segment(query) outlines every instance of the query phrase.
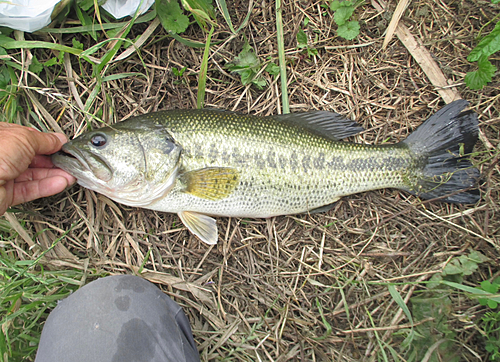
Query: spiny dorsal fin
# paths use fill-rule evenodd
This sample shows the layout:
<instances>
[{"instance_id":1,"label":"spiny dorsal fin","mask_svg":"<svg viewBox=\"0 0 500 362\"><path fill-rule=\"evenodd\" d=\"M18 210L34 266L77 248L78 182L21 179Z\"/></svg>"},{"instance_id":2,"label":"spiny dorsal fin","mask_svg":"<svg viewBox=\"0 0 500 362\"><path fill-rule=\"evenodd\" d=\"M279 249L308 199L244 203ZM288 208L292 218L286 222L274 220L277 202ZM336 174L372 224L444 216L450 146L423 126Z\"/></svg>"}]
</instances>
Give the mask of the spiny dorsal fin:
<instances>
[{"instance_id":1,"label":"spiny dorsal fin","mask_svg":"<svg viewBox=\"0 0 500 362\"><path fill-rule=\"evenodd\" d=\"M187 172L181 176L181 180L186 186L183 191L197 197L213 201L217 201L229 196L232 193L239 182L239 175L238 171L232 168L216 167L210 167Z\"/></svg>"},{"instance_id":2,"label":"spiny dorsal fin","mask_svg":"<svg viewBox=\"0 0 500 362\"><path fill-rule=\"evenodd\" d=\"M355 122L339 114L325 111L310 111L312 112L297 113L293 113L281 115L270 116L278 120L291 123L307 129L312 132L337 141L357 134L365 130Z\"/></svg>"},{"instance_id":3,"label":"spiny dorsal fin","mask_svg":"<svg viewBox=\"0 0 500 362\"><path fill-rule=\"evenodd\" d=\"M183 211L178 213L179 216L184 225L188 228L190 232L197 236L201 240L206 243L210 245L214 245L217 243L218 237L217 227L215 219L206 215L195 212L189 211Z\"/></svg>"}]
</instances>

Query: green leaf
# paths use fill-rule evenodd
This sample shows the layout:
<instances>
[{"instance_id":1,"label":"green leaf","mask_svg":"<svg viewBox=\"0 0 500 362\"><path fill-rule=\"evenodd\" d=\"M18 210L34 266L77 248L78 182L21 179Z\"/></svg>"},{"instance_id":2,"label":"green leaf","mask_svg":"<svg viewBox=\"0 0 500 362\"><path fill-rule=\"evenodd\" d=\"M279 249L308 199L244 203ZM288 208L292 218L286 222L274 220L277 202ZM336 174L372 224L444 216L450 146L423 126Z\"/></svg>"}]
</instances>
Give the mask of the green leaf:
<instances>
[{"instance_id":1,"label":"green leaf","mask_svg":"<svg viewBox=\"0 0 500 362\"><path fill-rule=\"evenodd\" d=\"M75 10L80 21L83 27L84 26L93 25L93 19L88 15L86 11L82 11L82 9L77 5L79 4L75 4ZM94 28L91 32L90 30L89 33L94 40L95 41L97 41L97 34Z\"/></svg>"},{"instance_id":2,"label":"green leaf","mask_svg":"<svg viewBox=\"0 0 500 362\"><path fill-rule=\"evenodd\" d=\"M175 75L173 76L182 77L187 68L186 66L180 69L176 68L177 67L172 67L172 73Z\"/></svg>"},{"instance_id":3,"label":"green leaf","mask_svg":"<svg viewBox=\"0 0 500 362\"><path fill-rule=\"evenodd\" d=\"M254 76L254 72L250 69L245 69L240 73L241 79L243 85L247 85L252 80Z\"/></svg>"},{"instance_id":4,"label":"green leaf","mask_svg":"<svg viewBox=\"0 0 500 362\"><path fill-rule=\"evenodd\" d=\"M56 65L60 63L58 59L59 58L54 57L52 58L51 58L42 64L47 67L48 67Z\"/></svg>"},{"instance_id":5,"label":"green leaf","mask_svg":"<svg viewBox=\"0 0 500 362\"><path fill-rule=\"evenodd\" d=\"M462 266L463 271L463 275L470 275L475 271L477 270L478 266L478 264L473 260L466 256L461 256L457 259L459 259Z\"/></svg>"},{"instance_id":6,"label":"green leaf","mask_svg":"<svg viewBox=\"0 0 500 362\"><path fill-rule=\"evenodd\" d=\"M499 4L500 2L500 0L492 0L492 3L495 4Z\"/></svg>"},{"instance_id":7,"label":"green leaf","mask_svg":"<svg viewBox=\"0 0 500 362\"><path fill-rule=\"evenodd\" d=\"M10 82L10 75L8 70L6 66L4 65L3 64L0 68L0 100L1 100L8 95L7 87L9 86Z\"/></svg>"},{"instance_id":8,"label":"green leaf","mask_svg":"<svg viewBox=\"0 0 500 362\"><path fill-rule=\"evenodd\" d=\"M341 6L341 5L340 1L336 0L335 0L330 3L330 9L331 11L335 11L339 9Z\"/></svg>"},{"instance_id":9,"label":"green leaf","mask_svg":"<svg viewBox=\"0 0 500 362\"><path fill-rule=\"evenodd\" d=\"M497 293L499 286L498 284L493 284L489 281L488 280L481 282L480 285L483 290L493 294Z\"/></svg>"},{"instance_id":10,"label":"green leaf","mask_svg":"<svg viewBox=\"0 0 500 362\"><path fill-rule=\"evenodd\" d=\"M296 36L298 45L298 48L303 48L307 47L308 42L307 40L307 36L303 29L299 29Z\"/></svg>"},{"instance_id":11,"label":"green leaf","mask_svg":"<svg viewBox=\"0 0 500 362\"><path fill-rule=\"evenodd\" d=\"M312 47L308 47L307 50L307 52L309 57L318 55L318 50L316 48Z\"/></svg>"},{"instance_id":12,"label":"green leaf","mask_svg":"<svg viewBox=\"0 0 500 362\"><path fill-rule=\"evenodd\" d=\"M394 285L390 284L388 287L389 292L394 300L403 311L407 317L411 325L412 324L413 326L413 319L411 314L406 304Z\"/></svg>"},{"instance_id":13,"label":"green leaf","mask_svg":"<svg viewBox=\"0 0 500 362\"><path fill-rule=\"evenodd\" d=\"M77 4L82 10L87 11L94 6L94 0L77 0L76 2Z\"/></svg>"},{"instance_id":14,"label":"green leaf","mask_svg":"<svg viewBox=\"0 0 500 362\"><path fill-rule=\"evenodd\" d=\"M336 10L334 16L334 20L339 27L347 22L352 15L354 11L354 7L350 6L341 6L340 8Z\"/></svg>"},{"instance_id":15,"label":"green leaf","mask_svg":"<svg viewBox=\"0 0 500 362\"><path fill-rule=\"evenodd\" d=\"M487 57L495 53L500 50L500 21L497 22L495 27L489 34L482 38L478 45L473 49L467 58L467 60L472 62L477 61L483 56Z\"/></svg>"},{"instance_id":16,"label":"green leaf","mask_svg":"<svg viewBox=\"0 0 500 362\"><path fill-rule=\"evenodd\" d=\"M495 73L497 69L494 65L490 63L486 56L484 56L479 59L478 64L479 69L475 71L467 73L464 80L469 88L473 90L478 90L483 88L489 82L491 82L492 78Z\"/></svg>"},{"instance_id":17,"label":"green leaf","mask_svg":"<svg viewBox=\"0 0 500 362\"><path fill-rule=\"evenodd\" d=\"M232 72L241 73L248 68L252 68L257 72L260 65L260 61L247 41L244 45L242 50L236 58L231 62L226 65L226 68Z\"/></svg>"},{"instance_id":18,"label":"green leaf","mask_svg":"<svg viewBox=\"0 0 500 362\"><path fill-rule=\"evenodd\" d=\"M265 69L270 75L274 76L278 76L280 72L280 70L279 66L274 63L269 63L266 67L266 69Z\"/></svg>"},{"instance_id":19,"label":"green leaf","mask_svg":"<svg viewBox=\"0 0 500 362\"><path fill-rule=\"evenodd\" d=\"M175 0L167 1L169 0L156 0L155 3L156 11L161 22L163 27L168 31L175 33L180 33L184 32L187 28L189 24L189 19L182 11L180 7L178 2Z\"/></svg>"},{"instance_id":20,"label":"green leaf","mask_svg":"<svg viewBox=\"0 0 500 362\"><path fill-rule=\"evenodd\" d=\"M489 260L490 259L483 254L478 251L474 250L471 250L468 258L474 261L479 264L485 262Z\"/></svg>"},{"instance_id":21,"label":"green leaf","mask_svg":"<svg viewBox=\"0 0 500 362\"><path fill-rule=\"evenodd\" d=\"M56 50L63 52L67 52L75 55L79 55L83 52L81 50L70 47L64 46L59 44L41 41L18 41L0 34L0 46L6 49L31 49L44 48Z\"/></svg>"},{"instance_id":22,"label":"green leaf","mask_svg":"<svg viewBox=\"0 0 500 362\"><path fill-rule=\"evenodd\" d=\"M262 77L258 77L260 78L254 78L252 81L253 84L260 90L265 89L263 88L267 85L267 81Z\"/></svg>"},{"instance_id":23,"label":"green leaf","mask_svg":"<svg viewBox=\"0 0 500 362\"><path fill-rule=\"evenodd\" d=\"M339 26L337 32L339 36L347 40L351 40L353 39L359 34L360 30L360 26L358 22L359 21L351 21L343 25Z\"/></svg>"},{"instance_id":24,"label":"green leaf","mask_svg":"<svg viewBox=\"0 0 500 362\"><path fill-rule=\"evenodd\" d=\"M32 61L29 67L29 70L36 74L40 74L42 72L43 68L43 67L42 63L40 63L35 55L34 55L32 59Z\"/></svg>"},{"instance_id":25,"label":"green leaf","mask_svg":"<svg viewBox=\"0 0 500 362\"><path fill-rule=\"evenodd\" d=\"M82 43L75 38L72 38L72 44L74 48L78 49L83 50L83 46L84 47Z\"/></svg>"},{"instance_id":26,"label":"green leaf","mask_svg":"<svg viewBox=\"0 0 500 362\"><path fill-rule=\"evenodd\" d=\"M211 0L181 0L182 5L186 10L190 11L194 18L201 28L207 30L207 23L214 23L215 15L214 9L211 4Z\"/></svg>"}]
</instances>

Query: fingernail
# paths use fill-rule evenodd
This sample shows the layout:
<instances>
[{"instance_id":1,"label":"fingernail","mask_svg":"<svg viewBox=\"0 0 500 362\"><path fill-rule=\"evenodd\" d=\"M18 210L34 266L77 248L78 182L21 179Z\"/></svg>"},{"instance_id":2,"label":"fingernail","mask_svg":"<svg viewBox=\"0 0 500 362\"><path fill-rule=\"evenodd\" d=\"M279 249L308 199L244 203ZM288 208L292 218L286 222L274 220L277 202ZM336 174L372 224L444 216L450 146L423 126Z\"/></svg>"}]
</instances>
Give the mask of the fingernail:
<instances>
[{"instance_id":1,"label":"fingernail","mask_svg":"<svg viewBox=\"0 0 500 362\"><path fill-rule=\"evenodd\" d=\"M61 142L62 144L63 142L63 144L68 142L68 141L67 137L63 134L59 133L54 133L54 135L58 137Z\"/></svg>"}]
</instances>

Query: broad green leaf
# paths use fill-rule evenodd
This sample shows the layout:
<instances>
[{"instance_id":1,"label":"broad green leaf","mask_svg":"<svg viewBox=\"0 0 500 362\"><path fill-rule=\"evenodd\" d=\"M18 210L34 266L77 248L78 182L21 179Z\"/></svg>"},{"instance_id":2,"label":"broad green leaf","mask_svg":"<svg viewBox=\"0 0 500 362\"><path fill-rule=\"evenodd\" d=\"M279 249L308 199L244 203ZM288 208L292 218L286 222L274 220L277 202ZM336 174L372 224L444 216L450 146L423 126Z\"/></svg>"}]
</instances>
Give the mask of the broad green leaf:
<instances>
[{"instance_id":1,"label":"broad green leaf","mask_svg":"<svg viewBox=\"0 0 500 362\"><path fill-rule=\"evenodd\" d=\"M254 72L250 69L244 69L240 74L242 83L243 85L247 85L253 78L254 76Z\"/></svg>"},{"instance_id":2,"label":"broad green leaf","mask_svg":"<svg viewBox=\"0 0 500 362\"><path fill-rule=\"evenodd\" d=\"M275 76L279 75L280 71L280 70L279 66L274 63L270 63L266 66L266 70L270 75Z\"/></svg>"},{"instance_id":3,"label":"broad green leaf","mask_svg":"<svg viewBox=\"0 0 500 362\"><path fill-rule=\"evenodd\" d=\"M302 48L307 47L307 36L303 29L299 29L299 30L296 36L298 45L298 48Z\"/></svg>"},{"instance_id":4,"label":"broad green leaf","mask_svg":"<svg viewBox=\"0 0 500 362\"><path fill-rule=\"evenodd\" d=\"M334 14L334 19L336 23L339 27L342 25L346 24L346 23L352 15L354 11L354 7L350 6L346 7L347 6L342 6L336 10Z\"/></svg>"},{"instance_id":5,"label":"broad green leaf","mask_svg":"<svg viewBox=\"0 0 500 362\"><path fill-rule=\"evenodd\" d=\"M469 258L479 264L485 262L489 260L490 259L478 251L474 250L471 250L469 256Z\"/></svg>"},{"instance_id":6,"label":"broad green leaf","mask_svg":"<svg viewBox=\"0 0 500 362\"><path fill-rule=\"evenodd\" d=\"M341 7L340 2L341 1L335 0L330 3L330 9L331 11L335 11L339 9Z\"/></svg>"},{"instance_id":7,"label":"broad green leaf","mask_svg":"<svg viewBox=\"0 0 500 362\"><path fill-rule=\"evenodd\" d=\"M59 58L54 57L52 58L51 58L42 64L47 67L53 66L60 63L58 59Z\"/></svg>"},{"instance_id":8,"label":"broad green leaf","mask_svg":"<svg viewBox=\"0 0 500 362\"><path fill-rule=\"evenodd\" d=\"M29 67L29 70L34 73L36 74L40 74L42 72L43 68L43 67L42 63L40 63L35 55L34 55L32 59L32 61Z\"/></svg>"},{"instance_id":9,"label":"broad green leaf","mask_svg":"<svg viewBox=\"0 0 500 362\"><path fill-rule=\"evenodd\" d=\"M179 3L175 0L167 1L169 0L156 0L155 5L156 11L160 20L162 24L165 29L174 33L180 33L184 32L187 28L189 24L189 20L187 16L183 13L179 5Z\"/></svg>"},{"instance_id":10,"label":"broad green leaf","mask_svg":"<svg viewBox=\"0 0 500 362\"><path fill-rule=\"evenodd\" d=\"M499 288L499 285L494 283L493 284L489 281L487 280L480 283L481 287L483 290L493 294L498 292Z\"/></svg>"},{"instance_id":11,"label":"broad green leaf","mask_svg":"<svg viewBox=\"0 0 500 362\"><path fill-rule=\"evenodd\" d=\"M265 89L263 88L267 85L267 81L262 77L257 77L259 78L254 78L252 81L253 84L260 90Z\"/></svg>"},{"instance_id":12,"label":"broad green leaf","mask_svg":"<svg viewBox=\"0 0 500 362\"><path fill-rule=\"evenodd\" d=\"M84 47L82 43L75 38L72 38L72 44L74 48L78 49L83 50Z\"/></svg>"},{"instance_id":13,"label":"broad green leaf","mask_svg":"<svg viewBox=\"0 0 500 362\"><path fill-rule=\"evenodd\" d=\"M360 30L360 26L358 21L351 21L349 22L338 27L338 28L337 32L339 36L347 40L351 40L353 39L359 34Z\"/></svg>"},{"instance_id":14,"label":"broad green leaf","mask_svg":"<svg viewBox=\"0 0 500 362\"><path fill-rule=\"evenodd\" d=\"M248 68L252 68L258 71L260 64L260 60L254 52L248 42L246 42L242 50L236 58L231 62L226 65L227 69L233 72L242 72Z\"/></svg>"},{"instance_id":15,"label":"broad green leaf","mask_svg":"<svg viewBox=\"0 0 500 362\"><path fill-rule=\"evenodd\" d=\"M467 58L467 60L472 62L477 61L483 56L487 57L495 53L500 50L500 20L489 34L482 38L478 45L473 49Z\"/></svg>"},{"instance_id":16,"label":"broad green leaf","mask_svg":"<svg viewBox=\"0 0 500 362\"><path fill-rule=\"evenodd\" d=\"M478 264L474 261L469 258L470 257L464 256L460 256L459 259L462 266L464 276L465 275L470 275L475 271L477 270L478 266Z\"/></svg>"},{"instance_id":17,"label":"broad green leaf","mask_svg":"<svg viewBox=\"0 0 500 362\"><path fill-rule=\"evenodd\" d=\"M465 77L465 81L468 87L473 90L478 90L483 88L489 82L491 82L492 78L495 73L497 69L494 65L490 63L486 56L484 56L479 59L478 63L479 69L475 71L467 73Z\"/></svg>"}]
</instances>

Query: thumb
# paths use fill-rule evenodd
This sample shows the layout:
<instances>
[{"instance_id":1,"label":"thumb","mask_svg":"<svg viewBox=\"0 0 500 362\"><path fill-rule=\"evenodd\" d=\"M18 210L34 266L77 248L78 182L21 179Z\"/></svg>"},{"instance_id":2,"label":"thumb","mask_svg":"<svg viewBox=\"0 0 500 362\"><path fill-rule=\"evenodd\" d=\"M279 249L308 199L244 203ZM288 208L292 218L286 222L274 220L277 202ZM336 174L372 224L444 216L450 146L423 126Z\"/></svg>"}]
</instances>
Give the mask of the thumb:
<instances>
[{"instance_id":1,"label":"thumb","mask_svg":"<svg viewBox=\"0 0 500 362\"><path fill-rule=\"evenodd\" d=\"M67 139L65 135L60 133L48 133L34 132L30 132L31 143L35 154L51 154L56 152L60 150L63 144L67 142Z\"/></svg>"}]
</instances>

